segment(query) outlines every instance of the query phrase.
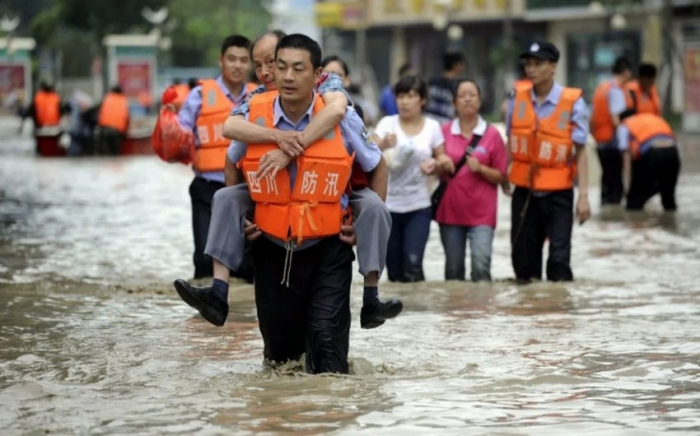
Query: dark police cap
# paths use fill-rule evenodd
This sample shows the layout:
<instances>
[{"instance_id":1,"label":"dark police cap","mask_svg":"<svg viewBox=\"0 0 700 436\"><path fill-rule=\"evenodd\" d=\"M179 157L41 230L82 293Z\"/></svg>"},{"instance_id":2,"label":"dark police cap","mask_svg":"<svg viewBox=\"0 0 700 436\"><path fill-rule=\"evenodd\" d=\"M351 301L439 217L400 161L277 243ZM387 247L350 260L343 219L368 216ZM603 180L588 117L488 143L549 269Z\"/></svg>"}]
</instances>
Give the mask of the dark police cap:
<instances>
[{"instance_id":1,"label":"dark police cap","mask_svg":"<svg viewBox=\"0 0 700 436\"><path fill-rule=\"evenodd\" d=\"M554 62L558 62L560 55L559 51L554 44L544 41L539 42L534 42L529 48L526 52L522 53L519 57L522 59L531 57Z\"/></svg>"}]
</instances>

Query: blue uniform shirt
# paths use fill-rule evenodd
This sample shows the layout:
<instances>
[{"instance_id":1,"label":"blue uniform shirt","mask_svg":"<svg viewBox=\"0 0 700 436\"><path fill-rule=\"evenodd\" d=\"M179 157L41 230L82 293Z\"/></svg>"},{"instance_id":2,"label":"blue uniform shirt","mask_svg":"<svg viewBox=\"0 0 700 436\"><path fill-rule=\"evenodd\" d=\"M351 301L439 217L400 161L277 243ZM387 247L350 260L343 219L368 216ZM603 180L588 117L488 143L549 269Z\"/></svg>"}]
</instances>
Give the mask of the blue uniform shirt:
<instances>
[{"instance_id":1,"label":"blue uniform shirt","mask_svg":"<svg viewBox=\"0 0 700 436\"><path fill-rule=\"evenodd\" d=\"M620 151L624 151L629 150L630 136L631 138L630 132L626 125L622 124L617 128L617 145ZM669 139L675 142L675 138L667 135L656 135L651 138L640 145L639 152L640 152L640 156L643 155L651 149L653 144L656 140L663 139Z\"/></svg>"},{"instance_id":2,"label":"blue uniform shirt","mask_svg":"<svg viewBox=\"0 0 700 436\"><path fill-rule=\"evenodd\" d=\"M623 89L614 81L613 86L609 89L608 100L609 110L612 115L619 115L627 109L627 104Z\"/></svg>"},{"instance_id":3,"label":"blue uniform shirt","mask_svg":"<svg viewBox=\"0 0 700 436\"><path fill-rule=\"evenodd\" d=\"M365 172L373 171L379 163L381 158L381 152L353 107L347 106L346 115L340 123L340 128L346 149L349 154L355 153L355 160ZM275 99L273 111L273 122L276 128L283 131L302 131L310 122L313 116L313 102L309 107L304 116L295 124L287 117L282 108L279 97ZM228 151L228 158L234 163L240 162L246 153L248 144L238 141L231 141ZM297 171L296 163L292 162L288 167L292 186L294 186ZM314 244L314 240L307 240L298 249L306 248ZM347 195L344 195L341 201L343 208L347 208L348 202ZM282 242L274 238L270 239L283 246ZM244 116L248 121L248 112Z\"/></svg>"},{"instance_id":4,"label":"blue uniform shirt","mask_svg":"<svg viewBox=\"0 0 700 436\"><path fill-rule=\"evenodd\" d=\"M571 120L574 124L571 135L573 142L581 145L585 145L587 141L589 132L589 113L588 108L583 98L579 98L574 104L571 116ZM548 117L553 113L561 98L563 87L555 82L552 88L543 103L538 103L533 89L531 96L534 108L538 119L543 119ZM514 96L509 99L506 123L507 136L510 136L510 128L514 102Z\"/></svg>"},{"instance_id":5,"label":"blue uniform shirt","mask_svg":"<svg viewBox=\"0 0 700 436\"><path fill-rule=\"evenodd\" d=\"M178 119L182 127L186 129L194 132L195 142L196 147L200 146L196 125L202 106L202 89L201 85L192 89L179 112L178 113ZM221 76L216 78L216 82L220 89L229 100L233 103L234 107L238 107L246 98L248 93L245 83L239 96L233 96L225 85ZM224 183L224 175L223 171L209 172L200 172L195 170L196 176L212 181Z\"/></svg>"}]
</instances>

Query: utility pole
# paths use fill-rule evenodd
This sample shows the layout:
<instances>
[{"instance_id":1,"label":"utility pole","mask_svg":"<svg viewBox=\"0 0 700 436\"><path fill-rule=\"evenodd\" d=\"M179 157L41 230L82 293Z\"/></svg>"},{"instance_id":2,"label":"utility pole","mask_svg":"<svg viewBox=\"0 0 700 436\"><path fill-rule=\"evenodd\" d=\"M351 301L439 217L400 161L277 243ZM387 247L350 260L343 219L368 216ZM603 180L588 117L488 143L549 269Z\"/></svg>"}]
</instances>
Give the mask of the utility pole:
<instances>
[{"instance_id":1,"label":"utility pole","mask_svg":"<svg viewBox=\"0 0 700 436\"><path fill-rule=\"evenodd\" d=\"M513 74L514 67L513 58L513 33L512 0L506 0L505 5L505 11L503 23L503 35L504 61L503 65L504 71L504 77L503 75L504 85L503 90L505 94L511 89L514 83ZM498 102L504 98L500 98Z\"/></svg>"},{"instance_id":2,"label":"utility pole","mask_svg":"<svg viewBox=\"0 0 700 436\"><path fill-rule=\"evenodd\" d=\"M672 24L673 18L673 9L672 0L664 0L662 14L663 43L662 44L662 63L664 67L668 69L667 80L665 84L665 88L663 94L662 113L666 115L670 113L671 109L672 94L675 68L674 67L674 55L676 48L674 41Z\"/></svg>"},{"instance_id":3,"label":"utility pole","mask_svg":"<svg viewBox=\"0 0 700 436\"><path fill-rule=\"evenodd\" d=\"M364 83L365 76L364 71L366 63L366 35L368 24L368 13L367 8L369 7L367 0L361 0L361 8L360 8L362 15L355 33L355 55L356 71L358 72L357 79L358 83Z\"/></svg>"}]
</instances>

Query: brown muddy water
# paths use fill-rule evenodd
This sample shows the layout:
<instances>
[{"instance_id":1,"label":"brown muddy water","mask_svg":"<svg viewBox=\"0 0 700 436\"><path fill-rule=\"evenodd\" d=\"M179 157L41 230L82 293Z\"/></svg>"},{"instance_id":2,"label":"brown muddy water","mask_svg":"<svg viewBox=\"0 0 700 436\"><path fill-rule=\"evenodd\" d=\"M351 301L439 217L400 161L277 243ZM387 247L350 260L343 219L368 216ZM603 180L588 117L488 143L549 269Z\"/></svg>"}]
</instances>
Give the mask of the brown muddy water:
<instances>
[{"instance_id":1,"label":"brown muddy water","mask_svg":"<svg viewBox=\"0 0 700 436\"><path fill-rule=\"evenodd\" d=\"M580 434L613 435L700 434L700 418L700 140L684 137L686 162L679 189L679 213L663 214L657 198L640 215L599 209L596 188L591 191L595 219L575 230L573 260L576 283L517 286L504 280L512 276L509 255L509 200L501 197L493 263L494 284L442 283L443 254L436 227L432 231L425 262L428 283L407 286L381 283L382 296L400 296L406 305L403 315L378 329L360 330L361 278L356 274L352 300L353 318L350 352L353 376L308 376L296 370L272 371L262 366L262 342L257 328L252 286L232 283L231 312L224 328L210 326L178 299L170 284L174 278L192 275L188 168L162 163L154 157L95 159L43 159L34 157L30 138L15 138L13 121L3 120L0 128L0 435L91 434L165 435L331 434L336 435L557 435Z\"/></svg>"}]
</instances>

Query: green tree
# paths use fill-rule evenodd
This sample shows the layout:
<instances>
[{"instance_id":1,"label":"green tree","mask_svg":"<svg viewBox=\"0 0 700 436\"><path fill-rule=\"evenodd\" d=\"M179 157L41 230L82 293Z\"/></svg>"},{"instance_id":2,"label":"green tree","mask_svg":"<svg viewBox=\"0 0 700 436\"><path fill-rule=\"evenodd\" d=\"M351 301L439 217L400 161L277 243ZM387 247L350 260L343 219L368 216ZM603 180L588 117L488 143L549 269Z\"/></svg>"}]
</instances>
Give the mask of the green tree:
<instances>
[{"instance_id":1,"label":"green tree","mask_svg":"<svg viewBox=\"0 0 700 436\"><path fill-rule=\"evenodd\" d=\"M208 66L215 65L220 53L220 44L225 37L232 34L240 34L252 38L268 29L271 19L270 14L258 0L197 0L197 8L192 7L192 0L170 0L169 5L172 17L178 20L179 24L172 34L172 64L180 66Z\"/></svg>"}]
</instances>

